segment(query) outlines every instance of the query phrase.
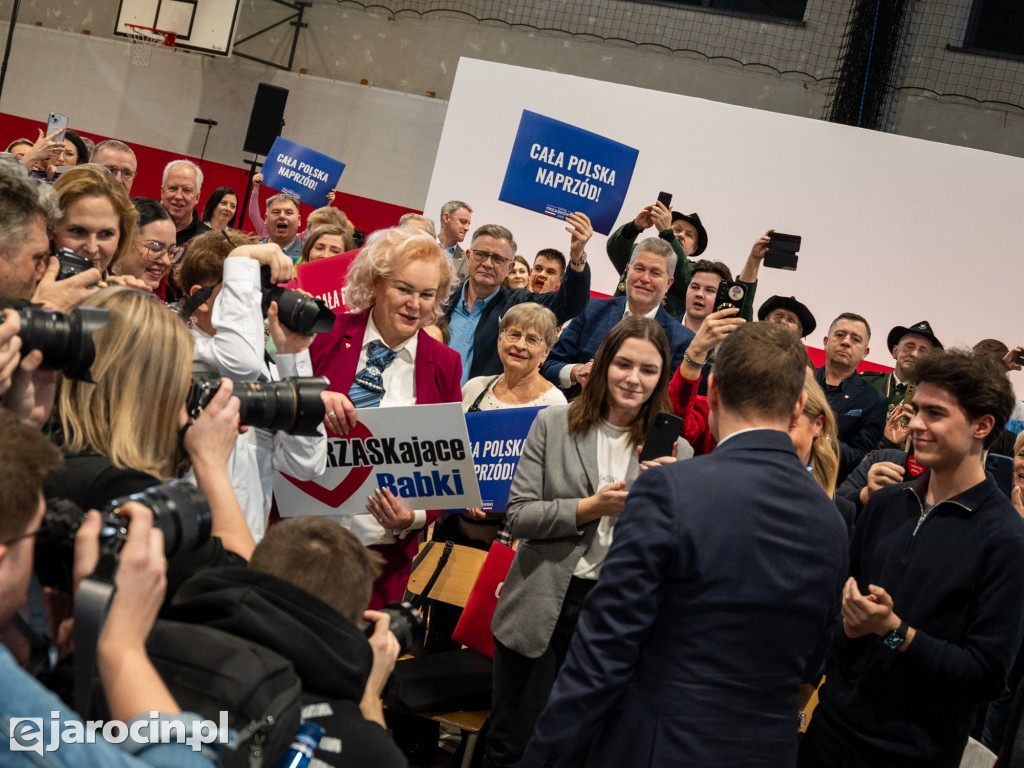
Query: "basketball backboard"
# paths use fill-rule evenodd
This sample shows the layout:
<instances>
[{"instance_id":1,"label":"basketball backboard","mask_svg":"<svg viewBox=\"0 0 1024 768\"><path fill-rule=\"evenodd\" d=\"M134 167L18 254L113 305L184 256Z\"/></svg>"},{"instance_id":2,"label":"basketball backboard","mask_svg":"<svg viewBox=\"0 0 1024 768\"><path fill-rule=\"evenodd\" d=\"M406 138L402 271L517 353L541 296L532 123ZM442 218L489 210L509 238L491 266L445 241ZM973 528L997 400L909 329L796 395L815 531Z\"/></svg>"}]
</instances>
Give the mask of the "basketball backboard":
<instances>
[{"instance_id":1,"label":"basketball backboard","mask_svg":"<svg viewBox=\"0 0 1024 768\"><path fill-rule=\"evenodd\" d=\"M126 23L176 33L175 47L217 55L229 56L233 42L239 10L240 0L119 0L118 15L114 35L129 37Z\"/></svg>"}]
</instances>

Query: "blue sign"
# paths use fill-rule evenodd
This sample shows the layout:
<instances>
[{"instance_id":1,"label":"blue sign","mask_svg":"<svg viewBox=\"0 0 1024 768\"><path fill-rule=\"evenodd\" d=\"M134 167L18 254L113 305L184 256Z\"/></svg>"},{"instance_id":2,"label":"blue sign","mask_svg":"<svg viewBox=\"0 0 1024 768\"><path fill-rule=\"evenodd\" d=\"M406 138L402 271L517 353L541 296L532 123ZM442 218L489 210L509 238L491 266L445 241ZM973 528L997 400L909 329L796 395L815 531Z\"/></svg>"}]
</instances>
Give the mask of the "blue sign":
<instances>
[{"instance_id":1,"label":"blue sign","mask_svg":"<svg viewBox=\"0 0 1024 768\"><path fill-rule=\"evenodd\" d=\"M529 407L472 412L465 415L476 475L482 500L481 509L486 512L503 512L507 504L510 488L526 438L540 407Z\"/></svg>"},{"instance_id":2,"label":"blue sign","mask_svg":"<svg viewBox=\"0 0 1024 768\"><path fill-rule=\"evenodd\" d=\"M595 231L606 235L610 233L620 212L638 158L638 150L599 135L524 109L498 200L562 219L571 213L578 211L588 215Z\"/></svg>"},{"instance_id":3,"label":"blue sign","mask_svg":"<svg viewBox=\"0 0 1024 768\"><path fill-rule=\"evenodd\" d=\"M269 188L296 196L302 202L316 209L326 204L326 195L335 188L345 167L343 163L299 144L277 137L262 169L265 185Z\"/></svg>"}]
</instances>

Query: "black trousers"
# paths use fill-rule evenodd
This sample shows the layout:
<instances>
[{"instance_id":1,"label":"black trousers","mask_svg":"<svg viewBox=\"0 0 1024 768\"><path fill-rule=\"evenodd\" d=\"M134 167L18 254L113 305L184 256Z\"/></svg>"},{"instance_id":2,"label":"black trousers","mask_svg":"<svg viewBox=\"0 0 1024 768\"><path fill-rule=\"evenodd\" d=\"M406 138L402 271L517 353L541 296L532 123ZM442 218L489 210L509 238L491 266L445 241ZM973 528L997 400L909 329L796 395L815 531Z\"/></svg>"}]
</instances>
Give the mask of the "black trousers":
<instances>
[{"instance_id":1,"label":"black trousers","mask_svg":"<svg viewBox=\"0 0 1024 768\"><path fill-rule=\"evenodd\" d=\"M585 598L596 581L572 577L548 647L539 658L529 658L511 650L495 639L493 701L484 764L484 768L514 768L524 752L538 719L546 704L559 670L565 659Z\"/></svg>"}]
</instances>

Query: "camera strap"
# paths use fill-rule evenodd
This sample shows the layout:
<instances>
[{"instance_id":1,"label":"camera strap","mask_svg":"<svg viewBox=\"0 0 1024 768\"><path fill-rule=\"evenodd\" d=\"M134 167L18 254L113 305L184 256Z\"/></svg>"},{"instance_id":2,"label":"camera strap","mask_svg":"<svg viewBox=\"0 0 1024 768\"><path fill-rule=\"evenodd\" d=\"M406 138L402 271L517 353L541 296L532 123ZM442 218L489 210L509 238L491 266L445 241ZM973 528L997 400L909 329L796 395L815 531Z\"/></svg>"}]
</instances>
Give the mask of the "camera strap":
<instances>
[{"instance_id":1,"label":"camera strap","mask_svg":"<svg viewBox=\"0 0 1024 768\"><path fill-rule=\"evenodd\" d=\"M74 603L74 634L75 642L73 682L74 686L74 708L83 718L87 718L96 711L94 707L94 688L97 677L97 648L99 635L102 630L115 590L113 583L89 576L79 584Z\"/></svg>"},{"instance_id":2,"label":"camera strap","mask_svg":"<svg viewBox=\"0 0 1024 768\"><path fill-rule=\"evenodd\" d=\"M414 607L419 608L429 596L430 591L442 572L449 559L455 543L449 540L444 543L444 547L442 552L432 574L419 595L413 597L410 601ZM432 542L430 544L435 545L440 542ZM424 556L427 550L424 550Z\"/></svg>"},{"instance_id":3,"label":"camera strap","mask_svg":"<svg viewBox=\"0 0 1024 768\"><path fill-rule=\"evenodd\" d=\"M203 287L181 302L179 306L179 316L186 322L189 320L196 309L207 301L221 281L217 281L215 284Z\"/></svg>"}]
</instances>

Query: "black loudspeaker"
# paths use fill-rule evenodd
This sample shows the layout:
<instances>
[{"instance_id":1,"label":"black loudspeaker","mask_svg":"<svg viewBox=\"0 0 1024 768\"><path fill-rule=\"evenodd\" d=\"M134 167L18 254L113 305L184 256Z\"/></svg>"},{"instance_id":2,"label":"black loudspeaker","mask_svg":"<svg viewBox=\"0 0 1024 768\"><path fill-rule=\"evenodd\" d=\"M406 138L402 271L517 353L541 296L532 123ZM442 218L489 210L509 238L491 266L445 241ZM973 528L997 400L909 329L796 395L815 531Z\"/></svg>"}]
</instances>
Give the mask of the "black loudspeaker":
<instances>
[{"instance_id":1,"label":"black loudspeaker","mask_svg":"<svg viewBox=\"0 0 1024 768\"><path fill-rule=\"evenodd\" d=\"M263 83L259 83L243 147L244 151L265 156L269 153L275 139L279 136L284 125L284 113L289 91L284 88Z\"/></svg>"}]
</instances>

